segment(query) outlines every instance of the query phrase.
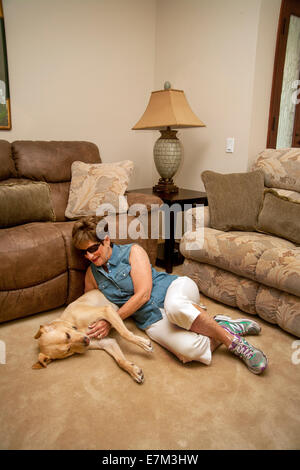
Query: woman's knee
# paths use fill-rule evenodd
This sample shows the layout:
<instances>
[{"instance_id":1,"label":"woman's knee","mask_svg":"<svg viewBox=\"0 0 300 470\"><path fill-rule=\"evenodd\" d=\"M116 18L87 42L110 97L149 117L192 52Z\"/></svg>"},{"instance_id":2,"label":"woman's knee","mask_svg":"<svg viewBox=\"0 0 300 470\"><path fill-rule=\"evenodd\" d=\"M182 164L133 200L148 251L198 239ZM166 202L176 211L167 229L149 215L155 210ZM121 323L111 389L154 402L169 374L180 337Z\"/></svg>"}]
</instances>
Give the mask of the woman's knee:
<instances>
[{"instance_id":1,"label":"woman's knee","mask_svg":"<svg viewBox=\"0 0 300 470\"><path fill-rule=\"evenodd\" d=\"M200 312L193 304L197 304L200 299L199 291L195 283L191 278L183 277L174 281L169 288L165 297L164 308L166 314L170 322L186 329L190 329L191 325Z\"/></svg>"},{"instance_id":2,"label":"woman's knee","mask_svg":"<svg viewBox=\"0 0 300 470\"><path fill-rule=\"evenodd\" d=\"M169 297L165 299L164 305L164 309L167 316L173 316L177 314L178 310L178 299L175 299L170 296Z\"/></svg>"},{"instance_id":3,"label":"woman's knee","mask_svg":"<svg viewBox=\"0 0 300 470\"><path fill-rule=\"evenodd\" d=\"M199 335L195 335L193 339L190 336L187 342L181 342L180 347L176 354L179 359L183 364L194 361L200 362L205 364L210 365L212 357L210 345L210 339L207 337L203 337Z\"/></svg>"},{"instance_id":4,"label":"woman's knee","mask_svg":"<svg viewBox=\"0 0 300 470\"><path fill-rule=\"evenodd\" d=\"M187 301L182 301L177 303L175 302L171 302L165 305L165 312L167 317L170 322L178 326L187 330L190 330L193 323L198 316L199 316L200 312L191 302Z\"/></svg>"}]
</instances>

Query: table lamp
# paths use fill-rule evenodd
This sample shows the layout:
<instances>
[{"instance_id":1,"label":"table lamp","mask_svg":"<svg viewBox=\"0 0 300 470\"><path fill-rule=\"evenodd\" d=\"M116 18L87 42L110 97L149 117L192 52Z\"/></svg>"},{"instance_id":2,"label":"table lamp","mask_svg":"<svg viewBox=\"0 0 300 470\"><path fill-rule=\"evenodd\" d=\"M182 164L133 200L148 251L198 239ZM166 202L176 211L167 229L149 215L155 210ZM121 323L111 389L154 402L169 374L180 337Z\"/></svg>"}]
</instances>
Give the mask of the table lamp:
<instances>
[{"instance_id":1,"label":"table lamp","mask_svg":"<svg viewBox=\"0 0 300 470\"><path fill-rule=\"evenodd\" d=\"M189 105L183 91L172 89L169 82L165 82L164 86L164 90L155 91L151 93L150 99L147 107L143 115L132 129L135 130L160 130L161 136L156 142L153 150L155 166L160 176L158 183L153 188L153 192L178 193L178 188L173 181L173 177L176 173L179 167L182 157L182 146L179 140L176 136L177 131L172 129L199 127L205 127L205 124L194 114Z\"/></svg>"}]
</instances>

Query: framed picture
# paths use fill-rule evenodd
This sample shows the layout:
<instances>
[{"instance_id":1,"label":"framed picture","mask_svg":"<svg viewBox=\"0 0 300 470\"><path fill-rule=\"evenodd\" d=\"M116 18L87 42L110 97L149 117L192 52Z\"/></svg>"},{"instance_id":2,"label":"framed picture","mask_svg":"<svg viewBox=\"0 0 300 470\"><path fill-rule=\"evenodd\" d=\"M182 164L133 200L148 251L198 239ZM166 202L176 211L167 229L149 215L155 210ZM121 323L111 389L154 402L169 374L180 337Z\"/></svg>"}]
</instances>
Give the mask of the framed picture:
<instances>
[{"instance_id":1,"label":"framed picture","mask_svg":"<svg viewBox=\"0 0 300 470\"><path fill-rule=\"evenodd\" d=\"M0 130L6 130L11 129L10 97L9 86L7 56L6 42L4 20L2 4L2 0L0 0Z\"/></svg>"}]
</instances>

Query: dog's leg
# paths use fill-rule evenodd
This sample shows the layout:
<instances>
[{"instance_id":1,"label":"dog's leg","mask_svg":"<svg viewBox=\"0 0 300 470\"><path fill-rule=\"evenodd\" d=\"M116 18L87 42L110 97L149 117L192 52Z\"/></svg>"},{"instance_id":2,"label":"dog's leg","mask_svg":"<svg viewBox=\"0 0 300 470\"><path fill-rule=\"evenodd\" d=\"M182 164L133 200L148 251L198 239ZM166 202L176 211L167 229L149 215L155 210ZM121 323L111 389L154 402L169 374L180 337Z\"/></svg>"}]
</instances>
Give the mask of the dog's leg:
<instances>
[{"instance_id":1,"label":"dog's leg","mask_svg":"<svg viewBox=\"0 0 300 470\"><path fill-rule=\"evenodd\" d=\"M130 374L134 380L138 383L143 383L144 379L143 371L138 366L131 362L126 359L117 342L114 338L103 338L105 339L98 340L92 339L88 348L89 349L97 349L104 350L114 358L119 366Z\"/></svg>"},{"instance_id":2,"label":"dog's leg","mask_svg":"<svg viewBox=\"0 0 300 470\"><path fill-rule=\"evenodd\" d=\"M111 307L107 305L106 315L106 319L118 332L123 338L139 346L143 349L148 352L152 352L153 348L150 340L134 334L128 330L123 321L115 310Z\"/></svg>"},{"instance_id":3,"label":"dog's leg","mask_svg":"<svg viewBox=\"0 0 300 470\"><path fill-rule=\"evenodd\" d=\"M100 308L88 306L84 306L85 310L90 309L94 309L99 315L98 320L103 319L108 321L118 332L123 338L139 346L143 349L148 352L152 352L153 348L150 340L134 334L128 330L123 321L113 307L107 306Z\"/></svg>"},{"instance_id":4,"label":"dog's leg","mask_svg":"<svg viewBox=\"0 0 300 470\"><path fill-rule=\"evenodd\" d=\"M153 348L150 339L137 335L128 330L123 321L119 316L119 314L111 307L107 307L107 320L117 331L123 338L130 342L139 346L143 349L148 352L152 352Z\"/></svg>"}]
</instances>

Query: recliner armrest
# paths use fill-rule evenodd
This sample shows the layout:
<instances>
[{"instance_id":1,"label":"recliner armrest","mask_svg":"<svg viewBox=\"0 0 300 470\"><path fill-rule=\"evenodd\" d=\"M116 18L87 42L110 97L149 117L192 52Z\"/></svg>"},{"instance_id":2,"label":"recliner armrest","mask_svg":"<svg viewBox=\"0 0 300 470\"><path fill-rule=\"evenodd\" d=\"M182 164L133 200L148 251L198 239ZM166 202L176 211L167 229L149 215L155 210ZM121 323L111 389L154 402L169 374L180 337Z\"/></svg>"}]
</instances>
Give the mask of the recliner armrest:
<instances>
[{"instance_id":1,"label":"recliner armrest","mask_svg":"<svg viewBox=\"0 0 300 470\"><path fill-rule=\"evenodd\" d=\"M149 213L153 207L150 206L157 205L159 208L162 204L163 206L163 201L157 196L153 195L149 195L141 193L131 192L127 192L129 193L125 193L127 200L129 208L133 205L136 204L140 204L144 205Z\"/></svg>"},{"instance_id":2,"label":"recliner armrest","mask_svg":"<svg viewBox=\"0 0 300 470\"><path fill-rule=\"evenodd\" d=\"M199 227L203 224L204 227L211 227L210 222L210 214L208 205L203 207L197 207L189 209L186 213L187 216L192 216L192 230L196 230L197 226Z\"/></svg>"}]
</instances>

